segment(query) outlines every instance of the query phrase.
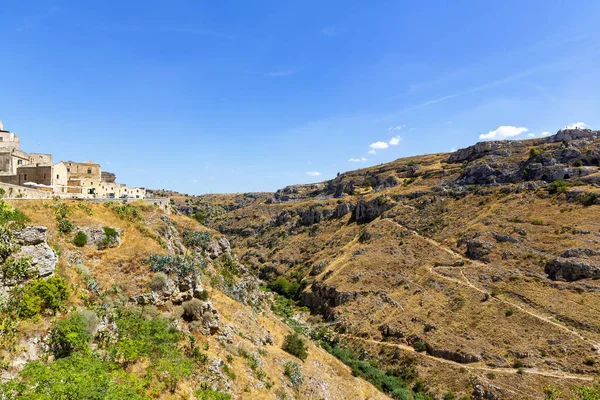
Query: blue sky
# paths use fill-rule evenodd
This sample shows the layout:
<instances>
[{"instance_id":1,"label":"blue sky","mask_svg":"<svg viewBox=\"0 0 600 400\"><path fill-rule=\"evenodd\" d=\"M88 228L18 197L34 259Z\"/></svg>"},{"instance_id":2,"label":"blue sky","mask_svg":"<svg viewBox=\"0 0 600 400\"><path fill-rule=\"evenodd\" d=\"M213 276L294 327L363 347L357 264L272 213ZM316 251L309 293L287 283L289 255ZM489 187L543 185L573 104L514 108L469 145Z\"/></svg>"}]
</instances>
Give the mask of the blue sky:
<instances>
[{"instance_id":1,"label":"blue sky","mask_svg":"<svg viewBox=\"0 0 600 400\"><path fill-rule=\"evenodd\" d=\"M174 189L185 193L232 192L275 190L289 184L314 182L334 177L336 173L419 154L448 151L475 143L483 138L526 138L576 123L600 128L600 2L594 1L300 1L211 2L166 0L124 1L0 1L0 117L6 128L20 135L24 151L51 152L56 159L94 160L118 175L118 181L138 186Z\"/></svg>"}]
</instances>

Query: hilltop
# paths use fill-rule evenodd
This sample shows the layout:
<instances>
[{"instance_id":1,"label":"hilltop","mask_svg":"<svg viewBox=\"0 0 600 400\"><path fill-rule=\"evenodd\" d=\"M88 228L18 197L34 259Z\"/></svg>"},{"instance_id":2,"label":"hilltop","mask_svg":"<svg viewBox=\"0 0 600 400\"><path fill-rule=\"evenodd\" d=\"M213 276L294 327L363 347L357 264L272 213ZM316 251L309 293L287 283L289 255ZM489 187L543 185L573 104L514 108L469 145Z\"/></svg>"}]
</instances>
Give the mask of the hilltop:
<instances>
[{"instance_id":1,"label":"hilltop","mask_svg":"<svg viewBox=\"0 0 600 400\"><path fill-rule=\"evenodd\" d=\"M598 378L600 314L597 309L600 269L600 236L599 189L600 131L567 129L541 139L482 142L455 152L408 157L385 164L343 173L331 180L313 184L288 186L273 193L191 196L172 195L172 208L227 236L239 260L276 291L310 310L310 315L300 313L296 316L316 326L325 323L345 346L376 360L383 369L405 371L409 364L433 393L450 392L480 398L541 398L548 386L568 391L577 386L588 385Z\"/></svg>"}]
</instances>

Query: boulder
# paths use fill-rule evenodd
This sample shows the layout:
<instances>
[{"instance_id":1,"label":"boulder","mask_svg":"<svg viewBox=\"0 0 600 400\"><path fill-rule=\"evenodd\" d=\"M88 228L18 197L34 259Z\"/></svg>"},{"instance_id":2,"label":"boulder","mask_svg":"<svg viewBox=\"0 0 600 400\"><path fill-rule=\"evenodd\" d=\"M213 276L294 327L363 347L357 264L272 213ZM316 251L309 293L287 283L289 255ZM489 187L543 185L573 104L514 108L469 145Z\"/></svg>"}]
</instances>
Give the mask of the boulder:
<instances>
[{"instance_id":1,"label":"boulder","mask_svg":"<svg viewBox=\"0 0 600 400\"><path fill-rule=\"evenodd\" d=\"M13 233L14 240L16 244L23 246L27 246L36 245L46 242L47 238L47 234L48 228L44 226L33 226L31 227L26 227L22 229L15 230Z\"/></svg>"},{"instance_id":2,"label":"boulder","mask_svg":"<svg viewBox=\"0 0 600 400\"><path fill-rule=\"evenodd\" d=\"M545 268L545 271L548 275L550 279L555 280L574 281L582 279L600 277L600 264L589 259L579 258L569 258L557 257L547 261Z\"/></svg>"},{"instance_id":3,"label":"boulder","mask_svg":"<svg viewBox=\"0 0 600 400\"><path fill-rule=\"evenodd\" d=\"M207 302L196 299L192 299L192 300L183 304L184 310L184 318L192 323L191 328L201 331L205 335L218 333L219 328L220 318L217 310L213 307L211 302Z\"/></svg>"},{"instance_id":4,"label":"boulder","mask_svg":"<svg viewBox=\"0 0 600 400\"><path fill-rule=\"evenodd\" d=\"M466 255L470 258L474 260L483 260L483 261L487 260L486 256L489 254L494 247L491 243L480 239L474 239L466 241L467 247Z\"/></svg>"}]
</instances>

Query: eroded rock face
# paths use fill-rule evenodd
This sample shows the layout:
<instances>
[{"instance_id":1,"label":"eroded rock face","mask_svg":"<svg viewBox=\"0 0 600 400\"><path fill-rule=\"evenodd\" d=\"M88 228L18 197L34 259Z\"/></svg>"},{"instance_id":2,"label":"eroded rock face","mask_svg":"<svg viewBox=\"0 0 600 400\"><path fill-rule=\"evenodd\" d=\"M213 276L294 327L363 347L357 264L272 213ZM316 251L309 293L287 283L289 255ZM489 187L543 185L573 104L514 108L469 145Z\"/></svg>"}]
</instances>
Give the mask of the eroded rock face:
<instances>
[{"instance_id":1,"label":"eroded rock face","mask_svg":"<svg viewBox=\"0 0 600 400\"><path fill-rule=\"evenodd\" d=\"M115 235L107 235L103 227L98 228L90 227L84 227L79 230L86 234L87 238L87 244L95 247L99 250L116 247L120 245L121 241L120 235L122 234L121 229L114 229Z\"/></svg>"},{"instance_id":2,"label":"eroded rock face","mask_svg":"<svg viewBox=\"0 0 600 400\"><path fill-rule=\"evenodd\" d=\"M19 251L14 256L18 258L31 257L31 267L29 271L29 275L35 277L46 277L53 274L58 263L58 257L46 242L47 238L47 227L42 226L28 227L13 231L14 243L20 247Z\"/></svg>"},{"instance_id":3,"label":"eroded rock face","mask_svg":"<svg viewBox=\"0 0 600 400\"><path fill-rule=\"evenodd\" d=\"M356 222L363 223L371 222L378 217L384 212L390 209L393 205L391 201L383 198L384 197L380 197L367 202L360 200L356 205L355 212L355 218Z\"/></svg>"},{"instance_id":4,"label":"eroded rock face","mask_svg":"<svg viewBox=\"0 0 600 400\"><path fill-rule=\"evenodd\" d=\"M222 255L224 253L231 251L231 246L228 240L224 237L220 237L220 238L212 240L208 245L206 251L210 258L215 259Z\"/></svg>"},{"instance_id":5,"label":"eroded rock face","mask_svg":"<svg viewBox=\"0 0 600 400\"><path fill-rule=\"evenodd\" d=\"M448 159L448 163L458 163L466 161L472 161L487 155L494 155L502 157L508 156L512 154L511 149L524 147L525 145L517 141L489 141L485 142L480 142L466 148L457 150L456 152L452 153Z\"/></svg>"},{"instance_id":6,"label":"eroded rock face","mask_svg":"<svg viewBox=\"0 0 600 400\"><path fill-rule=\"evenodd\" d=\"M573 257L569 258L561 257L557 257L547 261L545 268L545 271L550 279L555 280L574 281L582 279L594 278L600 276L600 264L598 258L593 259L587 258L581 258Z\"/></svg>"}]
</instances>

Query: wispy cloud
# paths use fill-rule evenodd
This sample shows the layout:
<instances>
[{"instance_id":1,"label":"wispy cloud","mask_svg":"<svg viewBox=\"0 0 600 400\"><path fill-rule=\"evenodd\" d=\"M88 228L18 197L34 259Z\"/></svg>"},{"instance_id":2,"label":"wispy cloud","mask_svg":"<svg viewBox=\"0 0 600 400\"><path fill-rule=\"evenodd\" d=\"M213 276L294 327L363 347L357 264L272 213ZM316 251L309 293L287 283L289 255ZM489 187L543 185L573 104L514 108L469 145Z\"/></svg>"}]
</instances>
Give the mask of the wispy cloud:
<instances>
[{"instance_id":1,"label":"wispy cloud","mask_svg":"<svg viewBox=\"0 0 600 400\"><path fill-rule=\"evenodd\" d=\"M389 142L388 141L389 145L391 145L395 146L399 144L402 139L400 136L396 136L392 138L391 138Z\"/></svg>"},{"instance_id":2,"label":"wispy cloud","mask_svg":"<svg viewBox=\"0 0 600 400\"><path fill-rule=\"evenodd\" d=\"M339 32L335 27L326 27L322 29L321 30L321 34L324 36L331 37L336 36L340 33Z\"/></svg>"},{"instance_id":3,"label":"wispy cloud","mask_svg":"<svg viewBox=\"0 0 600 400\"><path fill-rule=\"evenodd\" d=\"M528 131L528 128L523 127L507 126L501 126L494 130L490 131L486 134L480 134L479 137L480 139L489 140L502 140L511 137L517 136Z\"/></svg>"},{"instance_id":4,"label":"wispy cloud","mask_svg":"<svg viewBox=\"0 0 600 400\"><path fill-rule=\"evenodd\" d=\"M372 149L385 149L389 147L388 143L387 142L379 141L377 142L371 143L369 147Z\"/></svg>"},{"instance_id":5,"label":"wispy cloud","mask_svg":"<svg viewBox=\"0 0 600 400\"><path fill-rule=\"evenodd\" d=\"M361 158L351 158L347 161L352 162L358 163L359 162L364 162L368 160L364 157Z\"/></svg>"},{"instance_id":6,"label":"wispy cloud","mask_svg":"<svg viewBox=\"0 0 600 400\"><path fill-rule=\"evenodd\" d=\"M541 133L540 136L543 137L551 136L552 134L551 132L545 131Z\"/></svg>"},{"instance_id":7,"label":"wispy cloud","mask_svg":"<svg viewBox=\"0 0 600 400\"><path fill-rule=\"evenodd\" d=\"M529 133L526 135L530 138L534 138L535 136L535 134L533 133Z\"/></svg>"},{"instance_id":8,"label":"wispy cloud","mask_svg":"<svg viewBox=\"0 0 600 400\"><path fill-rule=\"evenodd\" d=\"M305 173L308 174L306 175L313 177L317 177L321 175L321 173L316 171L310 171Z\"/></svg>"},{"instance_id":9,"label":"wispy cloud","mask_svg":"<svg viewBox=\"0 0 600 400\"><path fill-rule=\"evenodd\" d=\"M376 151L372 149L368 151L368 154L375 155L376 153Z\"/></svg>"},{"instance_id":10,"label":"wispy cloud","mask_svg":"<svg viewBox=\"0 0 600 400\"><path fill-rule=\"evenodd\" d=\"M583 129L589 127L583 122L576 122L574 123L569 125L564 128L568 129Z\"/></svg>"},{"instance_id":11,"label":"wispy cloud","mask_svg":"<svg viewBox=\"0 0 600 400\"><path fill-rule=\"evenodd\" d=\"M404 127L405 129L405 125L399 125L392 127L388 128L388 131L392 132L397 131L399 131L403 129Z\"/></svg>"}]
</instances>

